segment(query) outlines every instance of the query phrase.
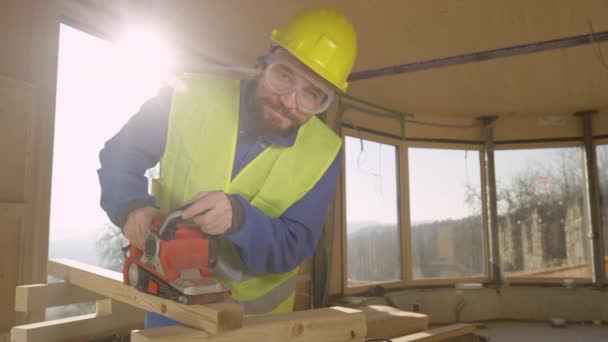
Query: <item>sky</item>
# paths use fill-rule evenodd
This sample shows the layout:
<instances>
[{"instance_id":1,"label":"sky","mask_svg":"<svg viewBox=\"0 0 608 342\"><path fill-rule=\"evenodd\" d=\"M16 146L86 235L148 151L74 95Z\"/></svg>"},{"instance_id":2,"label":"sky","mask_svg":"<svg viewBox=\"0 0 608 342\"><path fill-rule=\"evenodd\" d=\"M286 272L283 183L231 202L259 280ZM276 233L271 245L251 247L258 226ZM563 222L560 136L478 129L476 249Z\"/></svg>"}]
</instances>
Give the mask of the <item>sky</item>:
<instances>
[{"instance_id":1,"label":"sky","mask_svg":"<svg viewBox=\"0 0 608 342\"><path fill-rule=\"evenodd\" d=\"M469 215L469 211L464 208L464 189L467 182L478 189L480 183L479 164L479 152L475 151L409 148L409 171L410 209L412 222L417 222L448 218L461 218ZM364 140L363 149L359 138L347 137L345 143L347 195L347 220L351 222L361 222L370 221L393 224L397 222L397 150L395 146Z\"/></svg>"},{"instance_id":2,"label":"sky","mask_svg":"<svg viewBox=\"0 0 608 342\"><path fill-rule=\"evenodd\" d=\"M468 184L479 193L481 184L480 163L480 153L475 150L465 150L408 148L409 176L409 191L410 219L412 223L449 219L459 219L473 214L473 210L465 206L465 185ZM350 224L349 232L361 228L360 222L375 222L389 224L397 224L397 175L396 166L397 150L395 146L364 140L362 151L360 138L347 136L345 143L346 172L347 220ZM535 149L505 150L495 150L496 181L499 186L508 186L512 177L534 165L551 165L561 158L562 151L569 149L578 160L582 171L582 150L578 148L557 149L553 148L539 148ZM551 179L542 177L539 182L551 183Z\"/></svg>"}]
</instances>

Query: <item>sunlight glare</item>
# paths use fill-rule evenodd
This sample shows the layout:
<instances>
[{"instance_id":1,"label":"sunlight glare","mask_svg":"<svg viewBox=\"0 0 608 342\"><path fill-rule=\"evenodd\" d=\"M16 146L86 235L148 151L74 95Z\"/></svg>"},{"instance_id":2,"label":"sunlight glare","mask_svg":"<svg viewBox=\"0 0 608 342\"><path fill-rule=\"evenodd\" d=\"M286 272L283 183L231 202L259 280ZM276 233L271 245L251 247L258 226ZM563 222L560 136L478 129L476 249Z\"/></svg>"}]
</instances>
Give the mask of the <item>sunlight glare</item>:
<instances>
[{"instance_id":1,"label":"sunlight glare","mask_svg":"<svg viewBox=\"0 0 608 342\"><path fill-rule=\"evenodd\" d=\"M172 65L172 53L169 46L160 34L151 30L139 29L131 29L127 33L118 43L117 56L120 62L118 66L123 68L122 72L131 79L137 80L138 87L147 87L147 85L158 85L165 81L170 77Z\"/></svg>"}]
</instances>

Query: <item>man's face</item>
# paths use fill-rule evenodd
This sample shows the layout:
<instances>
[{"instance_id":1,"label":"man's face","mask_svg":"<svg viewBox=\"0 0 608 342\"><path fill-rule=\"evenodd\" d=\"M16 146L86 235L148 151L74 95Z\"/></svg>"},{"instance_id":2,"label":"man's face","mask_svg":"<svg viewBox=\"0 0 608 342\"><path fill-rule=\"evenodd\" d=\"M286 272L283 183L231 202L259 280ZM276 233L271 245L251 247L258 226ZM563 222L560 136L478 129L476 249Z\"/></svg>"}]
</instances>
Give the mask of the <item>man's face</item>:
<instances>
[{"instance_id":1,"label":"man's face","mask_svg":"<svg viewBox=\"0 0 608 342\"><path fill-rule=\"evenodd\" d=\"M265 135L273 137L280 137L289 135L294 132L309 119L311 115L300 110L295 91L282 94L277 92L270 88L267 82L262 78L258 80L253 93L249 100L258 125ZM275 53L272 58L272 63L283 63L286 65L293 66L295 71L292 80L296 84L296 88L303 91L316 88L315 84L324 86L331 89L327 82L307 67L296 58L288 53L282 51Z\"/></svg>"}]
</instances>

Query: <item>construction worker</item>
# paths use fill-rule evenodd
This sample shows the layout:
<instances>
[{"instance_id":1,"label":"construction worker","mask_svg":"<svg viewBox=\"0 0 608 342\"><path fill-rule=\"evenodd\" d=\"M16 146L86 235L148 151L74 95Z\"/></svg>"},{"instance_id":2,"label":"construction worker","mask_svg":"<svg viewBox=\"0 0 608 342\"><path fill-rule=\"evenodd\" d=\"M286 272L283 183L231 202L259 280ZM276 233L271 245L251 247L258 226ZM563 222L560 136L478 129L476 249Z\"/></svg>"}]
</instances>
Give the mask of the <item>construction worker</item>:
<instances>
[{"instance_id":1,"label":"construction worker","mask_svg":"<svg viewBox=\"0 0 608 342\"><path fill-rule=\"evenodd\" d=\"M231 288L232 298L242 304L246 315L272 314L292 311L297 270L303 259L311 257L321 234L326 213L334 195L341 162L341 139L315 115L327 110L338 92L346 91L348 77L356 57L356 35L350 22L342 15L328 9L314 9L298 14L282 28L271 33L272 46L268 54L261 58L257 68L260 76L249 80L237 80L209 75L187 75L173 88L161 90L158 96L146 102L121 130L107 142L100 154L101 167L98 171L102 191L101 206L132 244L141 248L147 231L153 219L186 203L192 203L183 213L182 218L193 220L205 234L220 236L222 247L213 276ZM152 327L176 323L162 316L147 312L146 327ZM160 162L160 176L154 181L150 195L145 171Z\"/></svg>"}]
</instances>

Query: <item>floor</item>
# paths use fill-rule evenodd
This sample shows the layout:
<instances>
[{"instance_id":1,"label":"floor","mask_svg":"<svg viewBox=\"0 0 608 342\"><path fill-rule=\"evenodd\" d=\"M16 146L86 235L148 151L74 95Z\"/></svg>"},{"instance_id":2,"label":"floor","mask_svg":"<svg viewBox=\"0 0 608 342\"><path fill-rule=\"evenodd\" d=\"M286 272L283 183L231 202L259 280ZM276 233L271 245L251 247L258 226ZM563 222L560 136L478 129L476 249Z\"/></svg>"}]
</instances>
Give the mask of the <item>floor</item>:
<instances>
[{"instance_id":1,"label":"floor","mask_svg":"<svg viewBox=\"0 0 608 342\"><path fill-rule=\"evenodd\" d=\"M588 324L567 324L566 327L560 328L552 327L549 323L535 322L520 322L501 321L497 322L484 322L475 333L485 338L490 342L523 342L534 341L543 342L547 341L556 342L608 342L608 325L603 325L599 326Z\"/></svg>"}]
</instances>

